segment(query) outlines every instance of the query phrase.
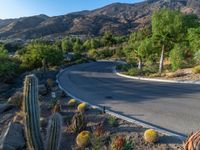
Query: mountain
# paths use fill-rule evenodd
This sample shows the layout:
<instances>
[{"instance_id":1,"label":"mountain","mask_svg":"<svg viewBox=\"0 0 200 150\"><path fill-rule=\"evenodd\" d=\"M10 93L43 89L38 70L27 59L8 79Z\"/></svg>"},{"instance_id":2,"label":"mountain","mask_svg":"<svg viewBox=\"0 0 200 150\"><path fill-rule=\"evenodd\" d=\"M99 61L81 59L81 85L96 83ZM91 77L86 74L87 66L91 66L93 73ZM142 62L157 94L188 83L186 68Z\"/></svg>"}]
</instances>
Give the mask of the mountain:
<instances>
[{"instance_id":1,"label":"mountain","mask_svg":"<svg viewBox=\"0 0 200 150\"><path fill-rule=\"evenodd\" d=\"M160 9L164 7L174 9L179 9L185 13L194 13L200 16L200 0L146 0L146 1L134 4L116 3L97 9L90 11L87 10L68 14L60 16L49 17L45 15L40 15L28 17L13 19L0 20L0 39L17 39L15 38L24 39L30 39L42 37L51 38L56 37L60 37L68 35L97 36L105 32L105 31L109 31L115 34L126 34L138 29L150 23L151 16L152 12Z\"/></svg>"}]
</instances>

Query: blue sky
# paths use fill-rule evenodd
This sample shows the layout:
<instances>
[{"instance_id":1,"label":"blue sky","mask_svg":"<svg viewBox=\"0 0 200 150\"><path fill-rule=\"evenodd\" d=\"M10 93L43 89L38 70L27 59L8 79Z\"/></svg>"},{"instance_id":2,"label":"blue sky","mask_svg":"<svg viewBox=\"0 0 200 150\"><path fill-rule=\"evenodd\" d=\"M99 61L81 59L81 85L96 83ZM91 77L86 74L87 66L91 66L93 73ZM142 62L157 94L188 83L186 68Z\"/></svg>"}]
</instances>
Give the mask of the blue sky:
<instances>
[{"instance_id":1,"label":"blue sky","mask_svg":"<svg viewBox=\"0 0 200 150\"><path fill-rule=\"evenodd\" d=\"M74 12L84 10L90 10L104 6L115 2L128 3L134 3L144 1L142 0L0 0L0 17L1 19L10 18L16 18L26 16L30 16L40 14L45 14L50 16L61 15L66 14L70 12Z\"/></svg>"}]
</instances>

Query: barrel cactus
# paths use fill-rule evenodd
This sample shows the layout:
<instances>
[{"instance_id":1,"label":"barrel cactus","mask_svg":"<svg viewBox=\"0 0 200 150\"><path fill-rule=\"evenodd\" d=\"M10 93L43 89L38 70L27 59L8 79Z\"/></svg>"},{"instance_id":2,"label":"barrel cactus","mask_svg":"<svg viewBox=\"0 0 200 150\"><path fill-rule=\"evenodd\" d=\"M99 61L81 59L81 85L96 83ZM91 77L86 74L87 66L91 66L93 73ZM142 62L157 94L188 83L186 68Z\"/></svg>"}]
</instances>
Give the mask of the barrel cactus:
<instances>
[{"instance_id":1,"label":"barrel cactus","mask_svg":"<svg viewBox=\"0 0 200 150\"><path fill-rule=\"evenodd\" d=\"M83 131L79 134L78 135L76 139L76 142L78 146L78 147L83 148L84 148L89 144L90 138L90 132L88 131Z\"/></svg>"},{"instance_id":2,"label":"barrel cactus","mask_svg":"<svg viewBox=\"0 0 200 150\"><path fill-rule=\"evenodd\" d=\"M77 103L78 102L74 99L70 99L68 103L69 106L75 106Z\"/></svg>"},{"instance_id":3,"label":"barrel cactus","mask_svg":"<svg viewBox=\"0 0 200 150\"><path fill-rule=\"evenodd\" d=\"M86 123L84 114L80 113L78 113L74 115L71 122L71 128L73 132L78 133L82 131L86 128L87 123Z\"/></svg>"},{"instance_id":4,"label":"barrel cactus","mask_svg":"<svg viewBox=\"0 0 200 150\"><path fill-rule=\"evenodd\" d=\"M87 107L87 104L85 103L81 103L80 105L79 103L77 110L78 108L78 112L84 113Z\"/></svg>"},{"instance_id":5,"label":"barrel cactus","mask_svg":"<svg viewBox=\"0 0 200 150\"><path fill-rule=\"evenodd\" d=\"M47 140L46 145L47 143L46 148L47 146L46 150L59 150L60 142L61 138L62 122L61 115L58 113L56 113L52 115L50 121L49 120L49 125L47 135Z\"/></svg>"},{"instance_id":6,"label":"barrel cactus","mask_svg":"<svg viewBox=\"0 0 200 150\"><path fill-rule=\"evenodd\" d=\"M144 136L145 141L152 143L154 143L158 141L158 134L155 130L151 129L149 129L145 131Z\"/></svg>"},{"instance_id":7,"label":"barrel cactus","mask_svg":"<svg viewBox=\"0 0 200 150\"><path fill-rule=\"evenodd\" d=\"M25 127L25 131L27 139L28 146L30 150L44 150L43 142L42 141L42 137L40 131L40 113L38 99L38 80L36 76L34 75L27 75L24 82L23 101L23 109L25 116L24 115Z\"/></svg>"},{"instance_id":8,"label":"barrel cactus","mask_svg":"<svg viewBox=\"0 0 200 150\"><path fill-rule=\"evenodd\" d=\"M200 150L200 130L196 132L191 134L188 138L184 143L183 145L184 149L185 150Z\"/></svg>"}]
</instances>

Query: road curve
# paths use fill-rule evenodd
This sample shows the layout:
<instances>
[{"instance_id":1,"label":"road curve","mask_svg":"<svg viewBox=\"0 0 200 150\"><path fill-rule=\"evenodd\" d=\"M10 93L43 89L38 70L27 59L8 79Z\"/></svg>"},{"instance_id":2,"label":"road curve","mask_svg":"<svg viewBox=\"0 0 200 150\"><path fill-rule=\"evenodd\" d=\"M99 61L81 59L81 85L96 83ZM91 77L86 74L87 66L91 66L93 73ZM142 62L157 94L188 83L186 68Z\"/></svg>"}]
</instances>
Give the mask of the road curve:
<instances>
[{"instance_id":1,"label":"road curve","mask_svg":"<svg viewBox=\"0 0 200 150\"><path fill-rule=\"evenodd\" d=\"M164 83L141 81L120 77L113 73L113 67L118 63L114 62L108 62L96 62L72 66L68 68L58 77L58 81L63 88L70 93L76 97L95 105L102 106L106 106L106 108L120 114L128 117L154 126L183 136L193 131L200 129L200 85L184 84Z\"/></svg>"}]
</instances>

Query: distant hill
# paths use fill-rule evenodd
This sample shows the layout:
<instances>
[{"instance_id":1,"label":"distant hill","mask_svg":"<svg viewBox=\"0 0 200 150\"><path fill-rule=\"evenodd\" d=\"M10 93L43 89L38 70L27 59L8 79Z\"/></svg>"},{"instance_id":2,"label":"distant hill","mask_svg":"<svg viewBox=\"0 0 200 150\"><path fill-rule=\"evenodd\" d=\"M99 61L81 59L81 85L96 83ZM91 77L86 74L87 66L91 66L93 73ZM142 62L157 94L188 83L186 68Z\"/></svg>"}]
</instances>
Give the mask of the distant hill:
<instances>
[{"instance_id":1,"label":"distant hill","mask_svg":"<svg viewBox=\"0 0 200 150\"><path fill-rule=\"evenodd\" d=\"M150 23L151 15L153 11L158 10L164 7L175 9L179 9L183 12L188 13L194 13L200 16L200 0L147 0L144 2L133 4L116 3L97 9L90 11L84 11L72 13L66 15L51 17L45 15L41 15L14 19L0 20L0 39L14 39L18 38L23 39L29 39L43 37L57 37L69 35L75 35L96 36L101 34L106 31L109 31L115 34L125 34L129 33Z\"/></svg>"}]
</instances>

